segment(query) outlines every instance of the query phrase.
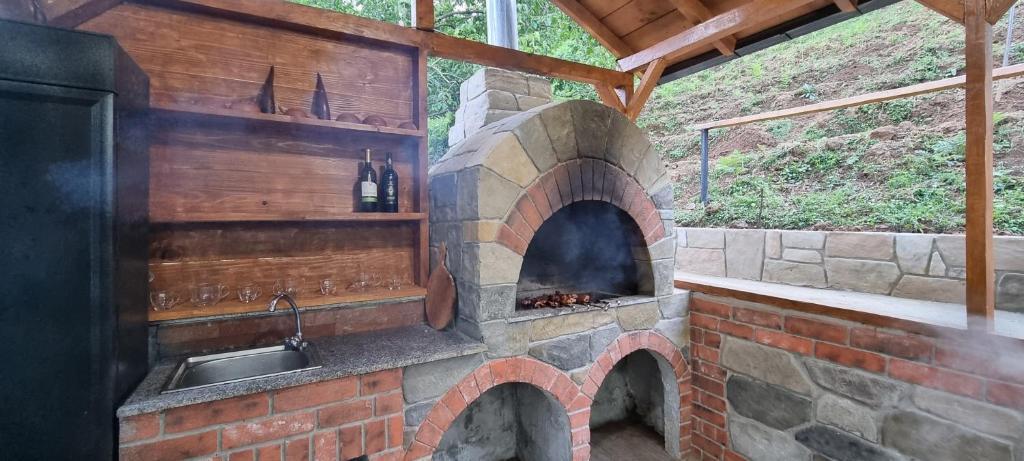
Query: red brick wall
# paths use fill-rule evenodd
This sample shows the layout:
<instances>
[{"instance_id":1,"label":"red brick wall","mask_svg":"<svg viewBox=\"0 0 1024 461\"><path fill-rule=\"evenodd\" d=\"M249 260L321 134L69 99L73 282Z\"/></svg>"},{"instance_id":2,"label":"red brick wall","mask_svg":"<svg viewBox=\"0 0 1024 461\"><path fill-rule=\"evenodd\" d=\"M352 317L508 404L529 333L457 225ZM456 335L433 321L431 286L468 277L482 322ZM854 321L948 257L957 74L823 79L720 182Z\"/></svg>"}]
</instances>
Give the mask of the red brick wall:
<instances>
[{"instance_id":1,"label":"red brick wall","mask_svg":"<svg viewBox=\"0 0 1024 461\"><path fill-rule=\"evenodd\" d=\"M730 450L726 421L728 417L725 390L726 370L719 366L719 349L724 335L745 339L772 347L887 376L894 379L1024 411L1024 363L993 352L999 348L997 339L990 337L979 339L957 332L939 336L929 336L873 327L787 310L695 294L691 299L691 350L693 374L693 447L698 460L738 460L744 458Z\"/></svg>"},{"instance_id":2,"label":"red brick wall","mask_svg":"<svg viewBox=\"0 0 1024 461\"><path fill-rule=\"evenodd\" d=\"M403 400L401 388L402 374L400 368L218 401L175 408L163 412L143 414L122 419L120 423L120 456L122 460L168 461L199 457L216 461L345 460L364 454L369 454L371 460L401 460L403 455Z\"/></svg>"}]
</instances>

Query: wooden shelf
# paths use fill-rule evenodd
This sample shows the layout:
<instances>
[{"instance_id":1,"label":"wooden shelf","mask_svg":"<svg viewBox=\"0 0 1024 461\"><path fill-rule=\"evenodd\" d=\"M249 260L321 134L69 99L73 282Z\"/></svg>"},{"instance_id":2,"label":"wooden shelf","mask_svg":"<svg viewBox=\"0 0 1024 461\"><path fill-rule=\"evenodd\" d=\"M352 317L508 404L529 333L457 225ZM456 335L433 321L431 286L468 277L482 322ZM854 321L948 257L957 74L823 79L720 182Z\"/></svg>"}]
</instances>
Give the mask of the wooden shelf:
<instances>
[{"instance_id":1,"label":"wooden shelf","mask_svg":"<svg viewBox=\"0 0 1024 461\"><path fill-rule=\"evenodd\" d=\"M155 311L150 306L149 319L151 323L190 318L208 317L266 312L270 294L265 293L260 298L248 304L242 303L235 298L230 298L213 306L202 308L195 307L186 301L171 310ZM333 296L322 296L318 293L300 296L296 301L300 308L304 310L327 308L340 304L347 304L369 302L382 302L404 298L426 296L426 288L416 286L394 290L379 289L362 292L347 292Z\"/></svg>"},{"instance_id":2,"label":"wooden shelf","mask_svg":"<svg viewBox=\"0 0 1024 461\"><path fill-rule=\"evenodd\" d=\"M158 116L176 119L204 120L216 120L240 122L261 125L272 128L277 128L338 131L351 133L370 134L378 134L392 136L423 138L427 136L427 131L423 129L411 129L388 127L382 127L364 124L296 117L278 114L271 114L244 112L230 109L221 109L170 104L152 105L152 111Z\"/></svg>"},{"instance_id":3,"label":"wooden shelf","mask_svg":"<svg viewBox=\"0 0 1024 461\"><path fill-rule=\"evenodd\" d=\"M226 213L219 213L210 215L194 214L187 219L180 220L174 219L154 219L150 222L160 224L216 223L221 222L346 222L350 223L367 222L416 222L426 220L428 214L411 212L405 213L383 213L379 212L367 213L354 212L343 214L327 214L323 215L309 214L290 216L274 216L239 213L234 214Z\"/></svg>"}]
</instances>

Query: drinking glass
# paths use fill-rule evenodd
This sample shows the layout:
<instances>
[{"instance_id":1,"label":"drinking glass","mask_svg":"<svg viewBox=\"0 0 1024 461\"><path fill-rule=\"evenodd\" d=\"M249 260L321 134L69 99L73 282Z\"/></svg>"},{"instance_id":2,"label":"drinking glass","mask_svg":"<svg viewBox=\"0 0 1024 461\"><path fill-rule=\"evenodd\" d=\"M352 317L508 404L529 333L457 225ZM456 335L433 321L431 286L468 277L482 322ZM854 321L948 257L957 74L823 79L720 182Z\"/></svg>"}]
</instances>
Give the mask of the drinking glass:
<instances>
[{"instance_id":1,"label":"drinking glass","mask_svg":"<svg viewBox=\"0 0 1024 461\"><path fill-rule=\"evenodd\" d=\"M370 276L364 271L360 270L360 271L356 279L350 286L352 288L358 291L363 291L367 290L370 284Z\"/></svg>"},{"instance_id":2,"label":"drinking glass","mask_svg":"<svg viewBox=\"0 0 1024 461\"><path fill-rule=\"evenodd\" d=\"M251 303L260 297L262 293L261 288L256 282L250 282L239 287L238 292L239 300L244 303Z\"/></svg>"},{"instance_id":3,"label":"drinking glass","mask_svg":"<svg viewBox=\"0 0 1024 461\"><path fill-rule=\"evenodd\" d=\"M181 299L179 295L169 290L159 290L157 291L150 292L150 299L153 309L157 311L164 310L168 310L181 303Z\"/></svg>"},{"instance_id":4,"label":"drinking glass","mask_svg":"<svg viewBox=\"0 0 1024 461\"><path fill-rule=\"evenodd\" d=\"M192 292L191 301L194 306L199 307L207 307L212 306L229 296L230 293L227 286L219 283L200 283L192 287Z\"/></svg>"},{"instance_id":5,"label":"drinking glass","mask_svg":"<svg viewBox=\"0 0 1024 461\"><path fill-rule=\"evenodd\" d=\"M320 289L321 295L328 296L336 294L337 288L336 282L332 279L324 279L319 282Z\"/></svg>"},{"instance_id":6,"label":"drinking glass","mask_svg":"<svg viewBox=\"0 0 1024 461\"><path fill-rule=\"evenodd\" d=\"M287 278L285 279L279 279L275 281L274 290L275 295L286 294L293 298L297 298L302 290L302 279L294 278Z\"/></svg>"}]
</instances>

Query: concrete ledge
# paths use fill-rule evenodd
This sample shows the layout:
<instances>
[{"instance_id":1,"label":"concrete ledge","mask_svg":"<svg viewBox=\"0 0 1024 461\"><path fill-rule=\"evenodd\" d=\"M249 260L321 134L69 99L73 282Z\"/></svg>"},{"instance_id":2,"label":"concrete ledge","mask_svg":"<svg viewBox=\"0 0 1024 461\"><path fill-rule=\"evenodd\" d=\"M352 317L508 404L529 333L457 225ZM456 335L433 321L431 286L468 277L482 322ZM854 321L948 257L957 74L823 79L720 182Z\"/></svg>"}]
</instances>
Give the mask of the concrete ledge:
<instances>
[{"instance_id":1,"label":"concrete ledge","mask_svg":"<svg viewBox=\"0 0 1024 461\"><path fill-rule=\"evenodd\" d=\"M680 272L675 272L675 287L718 296L725 296L746 301L770 304L782 308L824 315L881 327L894 328L931 336L965 334L976 335L967 332L966 309L962 304L932 302L881 295L792 286L788 285ZM1024 314L997 310L994 336L1024 340Z\"/></svg>"}]
</instances>

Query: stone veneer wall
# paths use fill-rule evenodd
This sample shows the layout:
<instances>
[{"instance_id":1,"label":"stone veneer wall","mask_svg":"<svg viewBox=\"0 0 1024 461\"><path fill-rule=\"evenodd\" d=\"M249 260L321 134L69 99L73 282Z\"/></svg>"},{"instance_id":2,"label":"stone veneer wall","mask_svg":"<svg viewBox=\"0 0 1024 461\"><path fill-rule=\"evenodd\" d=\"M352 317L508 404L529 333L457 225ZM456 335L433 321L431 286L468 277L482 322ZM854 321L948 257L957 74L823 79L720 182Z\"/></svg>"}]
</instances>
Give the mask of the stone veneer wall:
<instances>
[{"instance_id":1,"label":"stone veneer wall","mask_svg":"<svg viewBox=\"0 0 1024 461\"><path fill-rule=\"evenodd\" d=\"M805 286L889 295L898 297L964 304L965 288L965 248L963 235L898 234L894 233L840 232L678 228L676 269L685 272ZM997 308L1012 311L1024 311L1024 237L997 237L995 239Z\"/></svg>"},{"instance_id":2,"label":"stone veneer wall","mask_svg":"<svg viewBox=\"0 0 1024 461\"><path fill-rule=\"evenodd\" d=\"M878 460L889 461L927 460L932 461L1018 461L1024 458L1024 345L1019 341L955 331L941 332L943 336L927 336L729 299L694 294L691 304L693 389L693 447L703 460L807 461L825 459L840 461Z\"/></svg>"},{"instance_id":3,"label":"stone veneer wall","mask_svg":"<svg viewBox=\"0 0 1024 461\"><path fill-rule=\"evenodd\" d=\"M460 105L455 114L454 123L449 130L448 145L452 147L467 138L486 125L551 102L551 83L544 78L496 68L482 68L460 85Z\"/></svg>"}]
</instances>

